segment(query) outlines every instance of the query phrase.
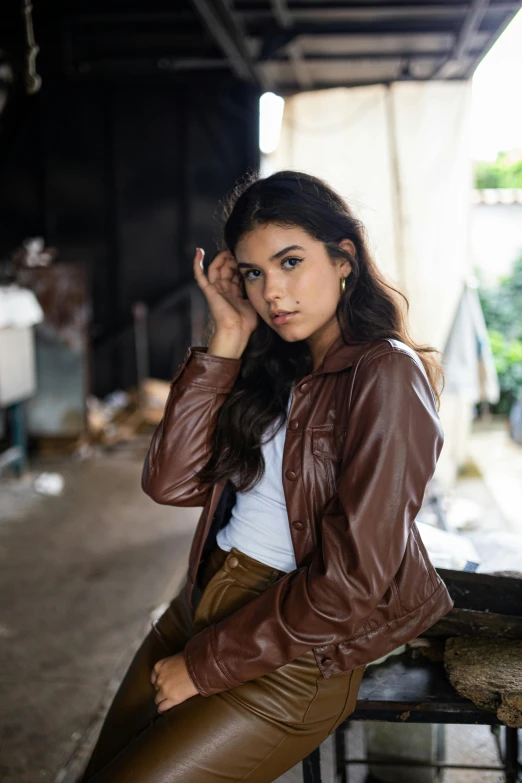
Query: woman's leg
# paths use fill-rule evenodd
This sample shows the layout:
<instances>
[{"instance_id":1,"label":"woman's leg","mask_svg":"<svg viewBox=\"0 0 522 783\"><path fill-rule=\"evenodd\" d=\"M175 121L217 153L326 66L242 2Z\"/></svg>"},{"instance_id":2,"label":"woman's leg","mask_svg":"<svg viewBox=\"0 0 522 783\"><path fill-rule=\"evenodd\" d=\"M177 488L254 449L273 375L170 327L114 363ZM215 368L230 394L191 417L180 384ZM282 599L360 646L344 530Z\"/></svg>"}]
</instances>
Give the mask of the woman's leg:
<instances>
[{"instance_id":1,"label":"woman's leg","mask_svg":"<svg viewBox=\"0 0 522 783\"><path fill-rule=\"evenodd\" d=\"M164 713L157 713L155 703L147 716L146 725L129 739L129 704L113 725L124 725L127 733L118 735L119 754L109 734L107 751L103 759L100 753L90 766L88 783L184 783L220 783L245 780L251 783L268 783L286 771L316 748L354 708L364 667L326 680L321 675L311 652L267 675L206 699L198 695ZM234 550L230 555L219 553L222 564L206 587L194 616L194 626L198 628L227 614L250 600L274 581L275 571ZM138 671L151 673L150 660L141 662ZM123 683L133 690L132 667ZM142 720L147 710L142 705L137 711ZM161 630L168 636L169 623L163 622ZM154 701L151 690L146 705Z\"/></svg>"},{"instance_id":2,"label":"woman's leg","mask_svg":"<svg viewBox=\"0 0 522 783\"><path fill-rule=\"evenodd\" d=\"M192 618L184 597L184 587L173 600L165 612L155 624L157 630L150 631L135 654L112 702L104 721L96 744L81 782L86 783L111 760L141 731L158 715L155 699L155 691L150 679L152 669L157 661L182 650L192 634Z\"/></svg>"},{"instance_id":3,"label":"woman's leg","mask_svg":"<svg viewBox=\"0 0 522 783\"><path fill-rule=\"evenodd\" d=\"M320 693L296 694L291 711L301 720L290 723L268 719L263 713L263 705L258 704L255 712L240 700L229 695L244 687L246 683L237 689L207 698L196 696L160 715L96 776L89 783L198 783L270 783L300 761L314 749L331 733L340 715L335 707L335 718ZM342 675L339 693L345 717L347 703L355 705L361 672ZM283 705L283 712L288 711L288 706Z\"/></svg>"},{"instance_id":4,"label":"woman's leg","mask_svg":"<svg viewBox=\"0 0 522 783\"><path fill-rule=\"evenodd\" d=\"M155 701L155 691L150 679L152 668L158 660L181 651L194 632L192 612L185 598L185 586L184 584L161 617L153 624L153 628L145 638L135 655L121 683L105 718L96 744L82 778L82 783L86 783L110 761L136 736L157 717L158 713ZM214 550L202 565L198 587L199 593L203 592L213 575L219 570L227 554L218 548Z\"/></svg>"}]
</instances>

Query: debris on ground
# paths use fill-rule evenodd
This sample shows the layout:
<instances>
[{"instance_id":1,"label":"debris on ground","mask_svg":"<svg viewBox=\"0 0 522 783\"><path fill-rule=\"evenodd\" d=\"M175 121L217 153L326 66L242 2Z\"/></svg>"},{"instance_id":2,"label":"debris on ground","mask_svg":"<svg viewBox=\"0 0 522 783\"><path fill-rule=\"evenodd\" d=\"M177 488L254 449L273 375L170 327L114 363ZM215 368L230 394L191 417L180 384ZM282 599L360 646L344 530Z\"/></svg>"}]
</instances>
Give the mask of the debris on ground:
<instances>
[{"instance_id":1,"label":"debris on ground","mask_svg":"<svg viewBox=\"0 0 522 783\"><path fill-rule=\"evenodd\" d=\"M474 530L479 526L481 517L483 512L479 503L471 499L454 495L447 502L447 516L448 528L451 530Z\"/></svg>"},{"instance_id":2,"label":"debris on ground","mask_svg":"<svg viewBox=\"0 0 522 783\"><path fill-rule=\"evenodd\" d=\"M156 379L149 378L144 380L141 386L142 399L141 402L141 411L144 418L149 424L157 425L161 420L170 390L171 385L170 382Z\"/></svg>"},{"instance_id":3,"label":"debris on ground","mask_svg":"<svg viewBox=\"0 0 522 783\"><path fill-rule=\"evenodd\" d=\"M139 392L136 388L129 391L116 390L102 400L92 395L88 395L87 404L88 440L83 439L78 445L84 456L89 452L85 444L97 443L108 446L131 440L141 432L150 428L150 424L156 426L161 420L170 389L170 382L154 379L145 379Z\"/></svg>"},{"instance_id":4,"label":"debris on ground","mask_svg":"<svg viewBox=\"0 0 522 783\"><path fill-rule=\"evenodd\" d=\"M40 494L45 495L56 496L62 493L64 486L64 479L61 474L54 472L42 472L34 481L33 485L35 490Z\"/></svg>"}]
</instances>

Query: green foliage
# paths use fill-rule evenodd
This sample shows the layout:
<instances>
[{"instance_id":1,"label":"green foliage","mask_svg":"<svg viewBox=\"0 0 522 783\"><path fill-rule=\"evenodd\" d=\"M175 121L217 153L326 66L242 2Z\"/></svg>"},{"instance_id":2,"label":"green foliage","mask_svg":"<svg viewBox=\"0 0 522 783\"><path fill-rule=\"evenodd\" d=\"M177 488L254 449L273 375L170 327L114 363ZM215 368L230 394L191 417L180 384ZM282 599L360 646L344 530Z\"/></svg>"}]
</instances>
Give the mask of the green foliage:
<instances>
[{"instance_id":1,"label":"green foliage","mask_svg":"<svg viewBox=\"0 0 522 783\"><path fill-rule=\"evenodd\" d=\"M501 393L500 399L496 406L492 406L494 411L500 413L508 413L512 405L522 394L522 254L513 265L511 274L500 278L497 288L489 288L479 284L478 293L483 310L500 385Z\"/></svg>"},{"instance_id":2,"label":"green foliage","mask_svg":"<svg viewBox=\"0 0 522 783\"><path fill-rule=\"evenodd\" d=\"M474 187L478 189L494 188L522 188L522 160L516 162L509 165L506 162L506 153L499 153L497 160L493 163L482 161L476 162L474 168Z\"/></svg>"},{"instance_id":3,"label":"green foliage","mask_svg":"<svg viewBox=\"0 0 522 783\"><path fill-rule=\"evenodd\" d=\"M495 408L495 412L508 414L513 404L522 394L522 340L508 340L499 332L492 330L488 330L495 362L496 369L498 374L501 393L500 399Z\"/></svg>"}]
</instances>

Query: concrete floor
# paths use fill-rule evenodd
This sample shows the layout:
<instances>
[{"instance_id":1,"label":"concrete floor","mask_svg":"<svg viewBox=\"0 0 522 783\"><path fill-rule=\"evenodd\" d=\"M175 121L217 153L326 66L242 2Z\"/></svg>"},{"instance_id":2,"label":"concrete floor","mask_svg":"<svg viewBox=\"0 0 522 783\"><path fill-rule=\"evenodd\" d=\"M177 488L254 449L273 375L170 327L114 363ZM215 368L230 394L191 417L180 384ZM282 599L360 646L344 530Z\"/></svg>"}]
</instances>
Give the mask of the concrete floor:
<instances>
[{"instance_id":1,"label":"concrete floor","mask_svg":"<svg viewBox=\"0 0 522 783\"><path fill-rule=\"evenodd\" d=\"M156 505L140 489L140 472L148 438L82 462L69 459L31 463L31 471L22 481L0 479L0 780L4 783L74 783L89 753L106 709L134 652L149 626L151 613L174 594L183 578L189 546L200 509L179 509ZM517 509L506 515L505 504L497 501L496 492L505 496L507 484L515 502L521 450L512 455L510 442L504 445L510 453L504 462L504 472L512 470L514 480L465 479L455 491L483 504L483 517L472 535L479 536L501 530L520 539L522 527L517 520L522 507L519 488ZM499 763L488 727L453 726L445 728L449 763ZM62 496L44 498L32 489L32 480L41 470L59 471L66 480ZM504 778L498 773L452 771L444 774L443 783L496 783ZM350 727L350 754L360 758L364 751L364 735L362 723ZM322 748L324 783L333 781L333 748L330 740ZM472 455L487 464L488 434L473 436ZM365 767L350 767L350 783L364 783ZM279 783L301 783L300 766L279 779ZM505 457L498 431L492 430L499 460Z\"/></svg>"},{"instance_id":2,"label":"concrete floor","mask_svg":"<svg viewBox=\"0 0 522 783\"><path fill-rule=\"evenodd\" d=\"M522 534L522 447L509 438L507 430L507 423L502 419L497 418L476 425L469 446L469 453L481 470L484 476L484 486L491 496L498 511L505 523L506 531Z\"/></svg>"},{"instance_id":3,"label":"concrete floor","mask_svg":"<svg viewBox=\"0 0 522 783\"><path fill-rule=\"evenodd\" d=\"M173 594L180 582L199 509L182 510L155 504L141 491L140 476L143 454L132 451L97 457L84 463L65 460L31 465L32 472L21 484L4 479L0 487L0 700L0 780L4 783L35 783L39 781L73 780L109 698L149 625L151 612ZM64 493L58 497L42 497L31 489L31 479L42 469L59 471L65 478Z\"/></svg>"}]
</instances>

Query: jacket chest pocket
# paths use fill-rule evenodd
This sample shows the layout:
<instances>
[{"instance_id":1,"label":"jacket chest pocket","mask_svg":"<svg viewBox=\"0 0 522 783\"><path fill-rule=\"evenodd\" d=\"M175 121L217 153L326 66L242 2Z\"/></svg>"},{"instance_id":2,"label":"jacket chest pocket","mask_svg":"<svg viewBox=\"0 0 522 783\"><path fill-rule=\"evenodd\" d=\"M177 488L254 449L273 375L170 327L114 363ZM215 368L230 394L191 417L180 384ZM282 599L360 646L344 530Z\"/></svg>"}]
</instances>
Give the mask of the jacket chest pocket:
<instances>
[{"instance_id":1,"label":"jacket chest pocket","mask_svg":"<svg viewBox=\"0 0 522 783\"><path fill-rule=\"evenodd\" d=\"M345 431L338 432L332 425L312 428L312 453L314 457L314 468L317 497L324 503L335 494L340 473L344 442L346 433Z\"/></svg>"}]
</instances>

